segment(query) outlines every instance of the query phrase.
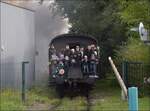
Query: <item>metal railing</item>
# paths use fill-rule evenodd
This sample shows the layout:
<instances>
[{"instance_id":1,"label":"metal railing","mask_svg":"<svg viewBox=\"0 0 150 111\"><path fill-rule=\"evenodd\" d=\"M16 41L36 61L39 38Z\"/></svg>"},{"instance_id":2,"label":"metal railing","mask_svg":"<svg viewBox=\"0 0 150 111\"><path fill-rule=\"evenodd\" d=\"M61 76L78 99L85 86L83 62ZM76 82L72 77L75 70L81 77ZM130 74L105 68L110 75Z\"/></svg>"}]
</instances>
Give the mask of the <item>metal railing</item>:
<instances>
[{"instance_id":1,"label":"metal railing","mask_svg":"<svg viewBox=\"0 0 150 111\"><path fill-rule=\"evenodd\" d=\"M147 92L149 87L149 86L145 79L150 77L150 64L146 64L141 62L134 62L124 61L122 64L122 76L125 83L127 87L138 87L139 91L140 96L141 95L144 95L148 93L150 92Z\"/></svg>"}]
</instances>

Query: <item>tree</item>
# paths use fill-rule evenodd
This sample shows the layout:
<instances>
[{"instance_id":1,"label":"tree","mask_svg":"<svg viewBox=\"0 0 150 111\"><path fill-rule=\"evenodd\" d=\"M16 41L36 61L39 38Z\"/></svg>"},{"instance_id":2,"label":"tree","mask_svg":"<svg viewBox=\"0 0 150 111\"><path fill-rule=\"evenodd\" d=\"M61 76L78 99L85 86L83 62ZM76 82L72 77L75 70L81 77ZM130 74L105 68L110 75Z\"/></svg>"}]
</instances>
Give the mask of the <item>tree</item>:
<instances>
[{"instance_id":1,"label":"tree","mask_svg":"<svg viewBox=\"0 0 150 111\"><path fill-rule=\"evenodd\" d=\"M129 30L132 27L138 26L140 22L143 22L146 27L146 28L150 29L150 0L117 0L119 8L120 8L120 12L119 14L122 21L123 22L127 24ZM124 59L130 61L139 61L147 63L150 63L150 51L148 47L149 46L147 46L139 40L139 34L135 32L128 32L131 39L128 40L127 44L120 48L120 50L118 54L118 56L122 58L121 62Z\"/></svg>"},{"instance_id":2,"label":"tree","mask_svg":"<svg viewBox=\"0 0 150 111\"><path fill-rule=\"evenodd\" d=\"M101 61L102 61L104 66L105 66L109 65L107 60L108 56L113 56L115 52L114 50L123 44L121 43L127 39L125 35L126 29L125 24L121 23L121 21L118 15L119 9L117 6L118 5L116 1L115 3L115 0L56 0L56 2L58 5L58 9L62 11L62 15L67 18L69 18L69 22L72 26L69 33L85 34L94 36L98 41L101 48L100 53L101 51Z\"/></svg>"},{"instance_id":3,"label":"tree","mask_svg":"<svg viewBox=\"0 0 150 111\"><path fill-rule=\"evenodd\" d=\"M128 24L128 26L136 26L141 22L143 22L146 26L146 27L150 29L150 0L117 0L121 11L120 14L120 18L121 16L122 21Z\"/></svg>"}]
</instances>

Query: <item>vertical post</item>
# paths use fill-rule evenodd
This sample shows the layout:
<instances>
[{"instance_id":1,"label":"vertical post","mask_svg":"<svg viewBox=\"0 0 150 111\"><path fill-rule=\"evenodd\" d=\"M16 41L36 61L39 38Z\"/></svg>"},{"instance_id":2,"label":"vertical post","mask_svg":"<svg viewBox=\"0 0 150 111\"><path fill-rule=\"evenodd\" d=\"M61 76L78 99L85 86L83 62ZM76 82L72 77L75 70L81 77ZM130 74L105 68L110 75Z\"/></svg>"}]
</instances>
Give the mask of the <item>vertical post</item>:
<instances>
[{"instance_id":1,"label":"vertical post","mask_svg":"<svg viewBox=\"0 0 150 111\"><path fill-rule=\"evenodd\" d=\"M137 87L130 87L128 90L128 101L129 107L129 111L138 111L138 91Z\"/></svg>"},{"instance_id":2,"label":"vertical post","mask_svg":"<svg viewBox=\"0 0 150 111\"><path fill-rule=\"evenodd\" d=\"M22 102L25 102L25 64L30 63L28 62L24 62L26 61L22 62Z\"/></svg>"},{"instance_id":3,"label":"vertical post","mask_svg":"<svg viewBox=\"0 0 150 111\"><path fill-rule=\"evenodd\" d=\"M127 79L129 78L127 77L128 75L128 66L126 65L128 65L127 61L124 61L122 65L122 72L123 76L122 74L123 78L123 79L127 88L128 84L127 80L128 81Z\"/></svg>"},{"instance_id":4,"label":"vertical post","mask_svg":"<svg viewBox=\"0 0 150 111\"><path fill-rule=\"evenodd\" d=\"M122 78L126 86L127 87L128 87L127 82L127 73L128 75L127 68L127 61L123 61L122 66ZM127 99L122 89L121 94L122 101L123 100L127 100Z\"/></svg>"}]
</instances>

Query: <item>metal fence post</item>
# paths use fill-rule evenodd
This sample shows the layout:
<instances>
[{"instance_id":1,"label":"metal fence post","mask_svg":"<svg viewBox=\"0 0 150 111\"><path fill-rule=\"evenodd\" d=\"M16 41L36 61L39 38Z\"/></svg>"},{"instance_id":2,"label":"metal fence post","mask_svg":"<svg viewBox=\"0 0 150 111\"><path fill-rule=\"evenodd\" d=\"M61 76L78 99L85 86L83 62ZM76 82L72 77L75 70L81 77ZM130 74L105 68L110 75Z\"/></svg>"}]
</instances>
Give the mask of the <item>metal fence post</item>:
<instances>
[{"instance_id":1,"label":"metal fence post","mask_svg":"<svg viewBox=\"0 0 150 111\"><path fill-rule=\"evenodd\" d=\"M137 87L130 87L128 90L128 101L129 107L129 111L138 111L138 91Z\"/></svg>"},{"instance_id":2,"label":"metal fence post","mask_svg":"<svg viewBox=\"0 0 150 111\"><path fill-rule=\"evenodd\" d=\"M127 61L123 61L122 66L122 78L127 88L128 86L127 80L128 82L127 78L128 74L128 68L127 70L128 66L128 65ZM123 100L127 100L127 99L123 91L121 91L121 99Z\"/></svg>"},{"instance_id":3,"label":"metal fence post","mask_svg":"<svg viewBox=\"0 0 150 111\"><path fill-rule=\"evenodd\" d=\"M128 62L127 61L123 61L122 68L122 75L123 73L122 77L125 83L126 87L128 87L128 79L127 81L128 77Z\"/></svg>"},{"instance_id":4,"label":"metal fence post","mask_svg":"<svg viewBox=\"0 0 150 111\"><path fill-rule=\"evenodd\" d=\"M26 64L30 63L27 61L23 61L22 64L22 102L25 102L25 64Z\"/></svg>"}]
</instances>

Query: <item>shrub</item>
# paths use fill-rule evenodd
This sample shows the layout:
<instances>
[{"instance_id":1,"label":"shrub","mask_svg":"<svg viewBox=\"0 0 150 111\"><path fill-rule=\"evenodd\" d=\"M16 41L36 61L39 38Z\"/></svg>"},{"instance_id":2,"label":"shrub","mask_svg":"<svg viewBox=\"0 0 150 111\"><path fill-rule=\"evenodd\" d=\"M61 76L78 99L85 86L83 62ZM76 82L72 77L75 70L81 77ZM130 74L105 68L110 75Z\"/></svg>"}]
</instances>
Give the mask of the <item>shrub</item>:
<instances>
[{"instance_id":1,"label":"shrub","mask_svg":"<svg viewBox=\"0 0 150 111\"><path fill-rule=\"evenodd\" d=\"M129 40L127 42L126 46L121 46L119 51L115 51L117 52L117 56L116 59L119 63L120 62L124 60L129 61L139 62L148 63L149 65L150 61L150 48L149 46L144 44L143 42L136 38L129 38Z\"/></svg>"}]
</instances>

